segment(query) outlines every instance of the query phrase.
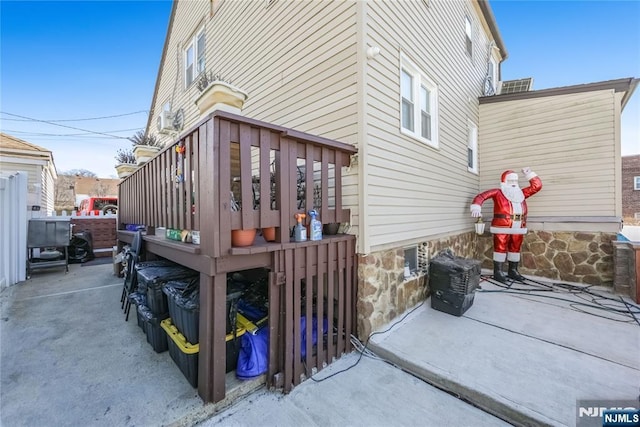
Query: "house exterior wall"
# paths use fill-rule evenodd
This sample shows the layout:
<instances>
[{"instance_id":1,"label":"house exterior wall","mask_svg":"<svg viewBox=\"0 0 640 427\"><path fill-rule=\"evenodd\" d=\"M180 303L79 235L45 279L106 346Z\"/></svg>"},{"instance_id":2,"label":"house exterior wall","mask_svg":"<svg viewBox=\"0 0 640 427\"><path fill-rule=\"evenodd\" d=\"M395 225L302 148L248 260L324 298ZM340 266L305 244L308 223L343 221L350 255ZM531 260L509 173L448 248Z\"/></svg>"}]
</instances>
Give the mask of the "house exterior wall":
<instances>
[{"instance_id":1,"label":"house exterior wall","mask_svg":"<svg viewBox=\"0 0 640 427\"><path fill-rule=\"evenodd\" d=\"M9 173L18 171L27 173L27 207L30 211L32 206L41 206L42 211L46 208L42 206L43 200L43 183L42 179L43 175L43 166L37 163L45 163L40 161L34 161L24 162L18 161L16 162L8 160L1 163L0 168L3 172Z\"/></svg>"},{"instance_id":2,"label":"house exterior wall","mask_svg":"<svg viewBox=\"0 0 640 427\"><path fill-rule=\"evenodd\" d=\"M522 273L566 281L611 286L613 278L613 241L619 228L621 215L620 156L619 125L620 95L610 89L483 104L480 107L480 188L485 189L498 187L502 171L512 169L519 173L521 188L528 185L522 177L521 168L528 166L542 178L543 190L527 200L529 215L527 223L529 231L523 244L520 269ZM491 268L492 238L488 232L478 239L478 251L482 257L484 267ZM491 219L493 204L489 202L483 205L483 216Z\"/></svg>"},{"instance_id":3,"label":"house exterior wall","mask_svg":"<svg viewBox=\"0 0 640 427\"><path fill-rule=\"evenodd\" d=\"M640 177L640 155L622 156L622 205L624 224L640 225L640 189L636 190L634 188L634 177Z\"/></svg>"},{"instance_id":4,"label":"house exterior wall","mask_svg":"<svg viewBox=\"0 0 640 427\"><path fill-rule=\"evenodd\" d=\"M597 91L484 104L480 105L480 124L479 143L481 147L480 168L480 189L497 188L503 170L514 169L521 177L520 187L527 186L520 169L528 166L542 178L543 190L527 201L530 217L614 217L622 215L617 200L621 199L619 188L615 184L620 156L614 147L620 146L612 129L616 127L616 105L618 98L612 90ZM484 203L482 216L491 217L492 203Z\"/></svg>"},{"instance_id":5,"label":"house exterior wall","mask_svg":"<svg viewBox=\"0 0 640 427\"><path fill-rule=\"evenodd\" d=\"M184 49L195 33L204 27L206 34L206 70L218 74L221 78L248 93L248 98L242 110L242 115L350 144L357 144L357 50L356 2L276 1L269 5L261 1L225 1L215 2L218 6L212 16L211 2L177 1L172 27L169 30L164 60L155 97L149 131L155 132L156 120L166 102L171 102L172 111L183 108L186 130L202 118L194 101L200 94L195 84L185 87L183 60ZM352 211L352 230L356 230L358 214L356 168L343 171L343 207ZM165 144L174 141L175 135L159 135Z\"/></svg>"},{"instance_id":6,"label":"house exterior wall","mask_svg":"<svg viewBox=\"0 0 640 427\"><path fill-rule=\"evenodd\" d=\"M366 114L366 164L361 168L366 184L361 189L361 205L368 224L361 235L360 251L366 253L407 245L414 245L429 239L459 234L471 230L471 222L468 208L471 198L478 190L478 176L467 169L468 121L478 124L478 97L483 94L483 85L490 53L496 53L490 48L484 20L471 2L366 2L366 45L380 47L381 54L369 61L366 70L365 110ZM438 87L438 149L400 132L400 74L401 54L412 62ZM472 20L473 50L470 58L465 49L465 15Z\"/></svg>"}]
</instances>

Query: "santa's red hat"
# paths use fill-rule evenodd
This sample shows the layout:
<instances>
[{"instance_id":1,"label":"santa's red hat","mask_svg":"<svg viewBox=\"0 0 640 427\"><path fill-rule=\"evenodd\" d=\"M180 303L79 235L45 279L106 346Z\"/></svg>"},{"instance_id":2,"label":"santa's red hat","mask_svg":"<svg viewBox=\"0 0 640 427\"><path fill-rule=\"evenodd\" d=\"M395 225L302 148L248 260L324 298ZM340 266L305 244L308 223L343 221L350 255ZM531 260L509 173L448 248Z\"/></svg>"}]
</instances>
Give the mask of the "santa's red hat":
<instances>
[{"instance_id":1,"label":"santa's red hat","mask_svg":"<svg viewBox=\"0 0 640 427\"><path fill-rule=\"evenodd\" d=\"M501 176L501 181L502 183L506 183L508 179L512 179L516 180L518 179L518 175L512 170L508 170L504 172L503 172Z\"/></svg>"}]
</instances>

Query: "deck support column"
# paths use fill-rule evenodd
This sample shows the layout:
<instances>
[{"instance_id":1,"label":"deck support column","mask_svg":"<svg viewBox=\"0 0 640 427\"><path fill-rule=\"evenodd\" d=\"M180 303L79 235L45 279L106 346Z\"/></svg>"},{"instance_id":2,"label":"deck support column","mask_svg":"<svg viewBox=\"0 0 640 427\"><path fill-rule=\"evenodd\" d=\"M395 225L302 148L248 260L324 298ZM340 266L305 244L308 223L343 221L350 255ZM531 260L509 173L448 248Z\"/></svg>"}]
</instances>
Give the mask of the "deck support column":
<instances>
[{"instance_id":1,"label":"deck support column","mask_svg":"<svg viewBox=\"0 0 640 427\"><path fill-rule=\"evenodd\" d=\"M200 319L199 342L198 379L198 393L205 403L222 401L225 396L226 359L226 344L225 340L226 330L226 274L219 274L211 276L201 272L200 277Z\"/></svg>"}]
</instances>

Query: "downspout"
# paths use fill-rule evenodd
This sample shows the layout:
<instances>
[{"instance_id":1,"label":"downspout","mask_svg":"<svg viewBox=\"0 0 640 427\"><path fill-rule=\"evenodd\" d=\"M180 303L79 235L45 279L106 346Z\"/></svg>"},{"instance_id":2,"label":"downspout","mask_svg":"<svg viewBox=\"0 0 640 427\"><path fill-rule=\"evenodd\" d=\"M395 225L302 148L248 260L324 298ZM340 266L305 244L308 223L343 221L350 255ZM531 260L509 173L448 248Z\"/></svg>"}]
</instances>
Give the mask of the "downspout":
<instances>
[{"instance_id":1,"label":"downspout","mask_svg":"<svg viewBox=\"0 0 640 427\"><path fill-rule=\"evenodd\" d=\"M357 161L358 183L358 238L357 253L368 253L370 249L368 230L368 221L366 209L368 205L368 167L367 136L368 132L366 107L367 103L367 59L366 55L367 45L366 41L367 37L367 9L366 11L367 2L363 1L356 2L357 36L357 104L357 122L358 146Z\"/></svg>"}]
</instances>

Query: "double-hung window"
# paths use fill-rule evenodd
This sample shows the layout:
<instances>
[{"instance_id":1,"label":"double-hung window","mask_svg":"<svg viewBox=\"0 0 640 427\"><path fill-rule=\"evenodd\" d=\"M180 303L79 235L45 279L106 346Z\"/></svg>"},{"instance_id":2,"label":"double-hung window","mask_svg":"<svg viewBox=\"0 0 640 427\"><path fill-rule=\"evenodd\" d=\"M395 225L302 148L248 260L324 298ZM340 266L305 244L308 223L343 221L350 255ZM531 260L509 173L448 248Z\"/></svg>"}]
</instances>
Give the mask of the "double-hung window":
<instances>
[{"instance_id":1,"label":"double-hung window","mask_svg":"<svg viewBox=\"0 0 640 427\"><path fill-rule=\"evenodd\" d=\"M640 176L634 176L634 190L640 190Z\"/></svg>"},{"instance_id":2,"label":"double-hung window","mask_svg":"<svg viewBox=\"0 0 640 427\"><path fill-rule=\"evenodd\" d=\"M403 56L400 73L401 111L401 132L418 139L436 148L438 147L437 128L438 121L437 108L437 86L421 71Z\"/></svg>"},{"instance_id":3,"label":"double-hung window","mask_svg":"<svg viewBox=\"0 0 640 427\"><path fill-rule=\"evenodd\" d=\"M470 18L467 16L465 16L465 45L466 53L470 56L468 57L472 57L472 50L473 46L472 41L472 24Z\"/></svg>"},{"instance_id":4,"label":"double-hung window","mask_svg":"<svg viewBox=\"0 0 640 427\"><path fill-rule=\"evenodd\" d=\"M204 28L199 31L196 34L188 44L184 52L185 87L188 87L192 84L198 75L205 70L205 34Z\"/></svg>"},{"instance_id":5,"label":"double-hung window","mask_svg":"<svg viewBox=\"0 0 640 427\"><path fill-rule=\"evenodd\" d=\"M477 125L470 120L468 120L467 131L468 129L468 134L467 138L468 142L468 171L473 173L478 174L478 129Z\"/></svg>"}]
</instances>

